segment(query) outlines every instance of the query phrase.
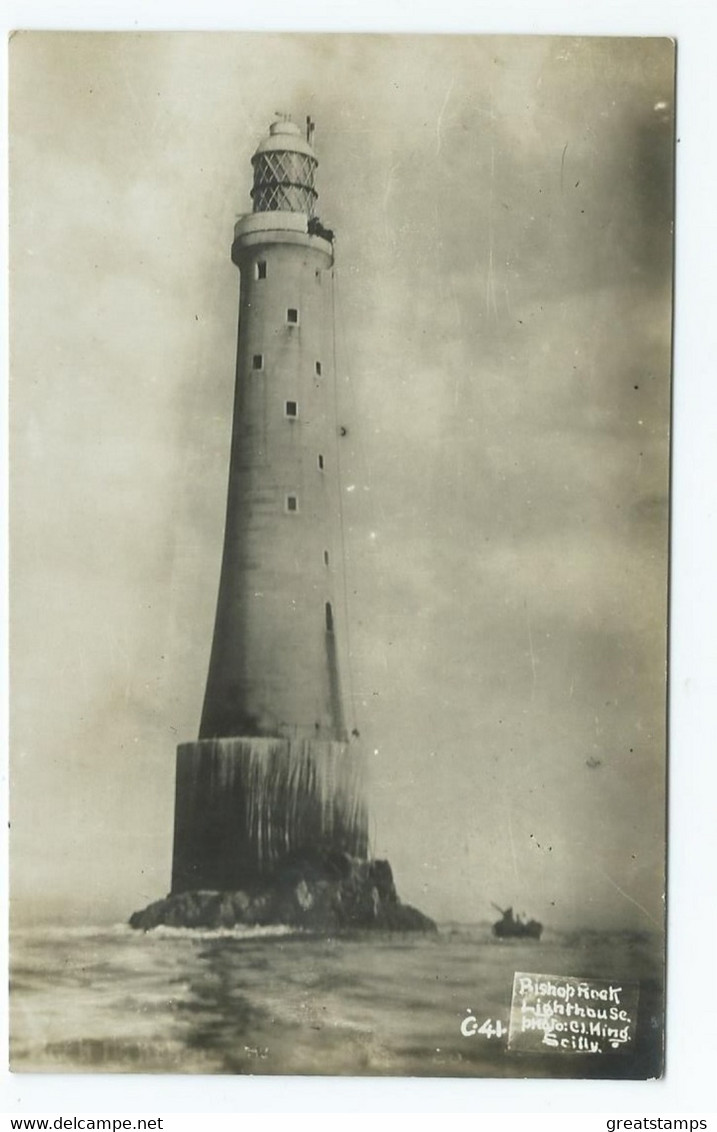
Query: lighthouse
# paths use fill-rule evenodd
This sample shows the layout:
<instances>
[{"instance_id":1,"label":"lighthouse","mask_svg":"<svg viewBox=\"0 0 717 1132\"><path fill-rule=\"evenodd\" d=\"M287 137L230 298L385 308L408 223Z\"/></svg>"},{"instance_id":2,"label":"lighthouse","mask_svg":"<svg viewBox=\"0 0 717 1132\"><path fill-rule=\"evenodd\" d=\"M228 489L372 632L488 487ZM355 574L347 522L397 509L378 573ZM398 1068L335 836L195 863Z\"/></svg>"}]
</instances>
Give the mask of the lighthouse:
<instances>
[{"instance_id":1,"label":"lighthouse","mask_svg":"<svg viewBox=\"0 0 717 1132\"><path fill-rule=\"evenodd\" d=\"M235 397L223 555L211 656L198 740L180 745L177 754L172 892L237 889L270 876L288 860L338 852L366 858L367 832L358 744L348 736L342 686L341 657L346 651L341 634L346 621L339 467L342 427L337 419L333 329L333 234L318 221L312 123L304 134L293 121L278 118L253 153L252 211L236 223L231 255L240 275Z\"/></svg>"},{"instance_id":2,"label":"lighthouse","mask_svg":"<svg viewBox=\"0 0 717 1132\"><path fill-rule=\"evenodd\" d=\"M275 923L329 932L361 928L397 931L435 931L432 920L399 900L388 860L370 860L358 729L348 730L342 683L342 659L348 656L340 469L341 443L346 431L337 416L334 323L334 236L318 219L311 120L304 134L292 121L278 117L253 154L252 212L236 222L231 257L240 274L236 381L224 541L214 633L198 740L181 744L177 749L171 893L130 917L131 927L147 930L157 926L218 927Z\"/></svg>"}]
</instances>

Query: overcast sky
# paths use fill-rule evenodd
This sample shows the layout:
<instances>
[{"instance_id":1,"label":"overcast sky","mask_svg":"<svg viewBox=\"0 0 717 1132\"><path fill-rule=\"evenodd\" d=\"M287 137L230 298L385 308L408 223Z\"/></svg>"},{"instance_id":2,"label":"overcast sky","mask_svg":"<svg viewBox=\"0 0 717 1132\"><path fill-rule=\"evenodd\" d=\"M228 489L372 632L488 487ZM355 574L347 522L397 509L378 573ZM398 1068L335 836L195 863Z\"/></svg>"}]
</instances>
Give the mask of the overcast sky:
<instances>
[{"instance_id":1,"label":"overcast sky","mask_svg":"<svg viewBox=\"0 0 717 1132\"><path fill-rule=\"evenodd\" d=\"M437 918L484 919L495 899L557 924L654 926L661 916L664 788L664 704L674 47L666 40L30 33L11 42L12 755L14 880L19 911L75 919L120 919L169 888L175 743L195 738L205 684L220 564L233 394L238 275L229 258L234 218L250 208L251 155L277 110L315 118L320 216L337 234L339 382L349 434L343 471L352 656L344 687L367 754L373 850L391 859L401 895Z\"/></svg>"}]
</instances>

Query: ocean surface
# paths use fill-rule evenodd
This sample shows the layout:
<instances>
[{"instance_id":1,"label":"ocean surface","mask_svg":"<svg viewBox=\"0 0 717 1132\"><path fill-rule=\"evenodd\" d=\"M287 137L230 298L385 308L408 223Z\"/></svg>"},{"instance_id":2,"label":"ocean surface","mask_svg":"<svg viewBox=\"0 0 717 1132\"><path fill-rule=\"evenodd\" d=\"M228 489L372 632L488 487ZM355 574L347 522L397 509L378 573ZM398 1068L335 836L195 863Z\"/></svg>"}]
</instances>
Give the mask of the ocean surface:
<instances>
[{"instance_id":1,"label":"ocean surface","mask_svg":"<svg viewBox=\"0 0 717 1132\"><path fill-rule=\"evenodd\" d=\"M196 931L161 928L145 934L121 925L109 928L37 928L14 932L11 939L11 1063L13 1071L233 1074L322 1074L478 1077L569 1077L642 1078L660 1076L663 1033L663 971L660 939L643 933L546 932L541 941L496 940L487 925L443 925L436 936L366 934L328 939L279 928ZM508 1049L506 1039L514 971L640 983L636 1038L632 1050L602 1055L563 1052L519 1053ZM461 1024L470 1010L479 1024L501 1022L503 1034L461 1034Z\"/></svg>"}]
</instances>

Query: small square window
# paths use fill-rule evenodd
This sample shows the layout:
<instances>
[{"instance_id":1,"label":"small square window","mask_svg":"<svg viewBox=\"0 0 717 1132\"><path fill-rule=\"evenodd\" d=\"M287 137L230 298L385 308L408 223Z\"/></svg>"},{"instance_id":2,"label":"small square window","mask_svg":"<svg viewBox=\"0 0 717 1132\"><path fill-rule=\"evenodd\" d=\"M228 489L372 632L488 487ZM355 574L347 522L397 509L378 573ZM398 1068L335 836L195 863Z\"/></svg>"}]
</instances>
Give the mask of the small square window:
<instances>
[{"instance_id":1,"label":"small square window","mask_svg":"<svg viewBox=\"0 0 717 1132\"><path fill-rule=\"evenodd\" d=\"M322 454L318 454L318 466L319 470L324 470L324 458Z\"/></svg>"},{"instance_id":2,"label":"small square window","mask_svg":"<svg viewBox=\"0 0 717 1132\"><path fill-rule=\"evenodd\" d=\"M287 322L290 324L298 324L299 320L299 314L298 309L294 308L287 308Z\"/></svg>"},{"instance_id":3,"label":"small square window","mask_svg":"<svg viewBox=\"0 0 717 1132\"><path fill-rule=\"evenodd\" d=\"M294 513L298 512L298 498L295 494L290 494L286 496L286 511L290 513Z\"/></svg>"},{"instance_id":4,"label":"small square window","mask_svg":"<svg viewBox=\"0 0 717 1132\"><path fill-rule=\"evenodd\" d=\"M266 262L261 260L256 262L255 267L255 276L257 280L264 280L267 276L267 266Z\"/></svg>"},{"instance_id":5,"label":"small square window","mask_svg":"<svg viewBox=\"0 0 717 1132\"><path fill-rule=\"evenodd\" d=\"M257 354L253 355L252 368L255 370L263 370L263 354Z\"/></svg>"},{"instance_id":6,"label":"small square window","mask_svg":"<svg viewBox=\"0 0 717 1132\"><path fill-rule=\"evenodd\" d=\"M321 376L322 372L322 367L321 362L317 360L315 363L315 372L317 376Z\"/></svg>"},{"instance_id":7,"label":"small square window","mask_svg":"<svg viewBox=\"0 0 717 1132\"><path fill-rule=\"evenodd\" d=\"M298 403L295 401L285 401L285 416L289 418L294 418L298 417Z\"/></svg>"}]
</instances>

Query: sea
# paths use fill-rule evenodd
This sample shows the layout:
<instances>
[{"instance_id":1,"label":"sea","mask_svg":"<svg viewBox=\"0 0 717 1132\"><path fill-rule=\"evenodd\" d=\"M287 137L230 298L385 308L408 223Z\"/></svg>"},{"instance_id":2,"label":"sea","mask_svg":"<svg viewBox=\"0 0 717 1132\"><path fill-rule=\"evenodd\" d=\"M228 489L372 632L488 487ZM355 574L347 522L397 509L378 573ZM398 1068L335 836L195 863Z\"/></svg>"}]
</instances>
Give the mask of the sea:
<instances>
[{"instance_id":1,"label":"sea","mask_svg":"<svg viewBox=\"0 0 717 1132\"><path fill-rule=\"evenodd\" d=\"M638 932L546 931L541 940L495 939L488 924L443 924L436 935L369 933L325 938L278 927L205 931L161 928L145 933L120 925L109 927L35 927L14 932L11 941L10 1047L14 1072L492 1077L644 1079L661 1076L664 1029L662 939ZM515 971L640 984L635 1038L630 1049L596 1054L559 1050L521 1052L508 1047L507 1033Z\"/></svg>"}]
</instances>

